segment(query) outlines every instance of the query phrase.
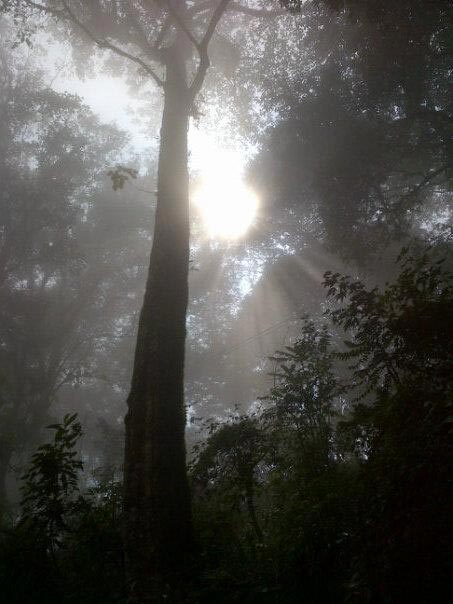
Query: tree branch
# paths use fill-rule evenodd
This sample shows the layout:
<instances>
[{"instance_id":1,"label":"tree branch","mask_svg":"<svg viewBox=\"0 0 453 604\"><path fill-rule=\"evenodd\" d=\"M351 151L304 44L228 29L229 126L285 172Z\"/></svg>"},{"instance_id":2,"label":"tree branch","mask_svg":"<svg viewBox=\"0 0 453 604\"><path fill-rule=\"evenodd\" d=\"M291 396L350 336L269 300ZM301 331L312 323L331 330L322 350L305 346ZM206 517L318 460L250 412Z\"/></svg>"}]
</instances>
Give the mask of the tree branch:
<instances>
[{"instance_id":1,"label":"tree branch","mask_svg":"<svg viewBox=\"0 0 453 604\"><path fill-rule=\"evenodd\" d=\"M37 8L49 14L71 21L78 27L100 48L107 49L124 58L125 58L141 67L155 82L158 86L163 87L165 82L158 76L152 68L140 58L122 49L105 39L99 39L75 14L69 7L66 2L61 0L65 10L54 9L50 7L37 3L32 0L22 0L28 5L32 7Z\"/></svg>"},{"instance_id":2,"label":"tree branch","mask_svg":"<svg viewBox=\"0 0 453 604\"><path fill-rule=\"evenodd\" d=\"M200 90L210 63L208 52L208 47L219 21L226 10L230 0L220 0L211 18L203 38L197 47L199 53L200 59L199 65L197 71L189 88L189 96L192 103Z\"/></svg>"},{"instance_id":3,"label":"tree branch","mask_svg":"<svg viewBox=\"0 0 453 604\"><path fill-rule=\"evenodd\" d=\"M413 198L418 192L430 184L432 180L433 180L442 173L447 170L447 166L445 165L437 169L431 171L426 174L424 178L413 188L408 192L406 194L402 195L400 199L405 200Z\"/></svg>"}]
</instances>

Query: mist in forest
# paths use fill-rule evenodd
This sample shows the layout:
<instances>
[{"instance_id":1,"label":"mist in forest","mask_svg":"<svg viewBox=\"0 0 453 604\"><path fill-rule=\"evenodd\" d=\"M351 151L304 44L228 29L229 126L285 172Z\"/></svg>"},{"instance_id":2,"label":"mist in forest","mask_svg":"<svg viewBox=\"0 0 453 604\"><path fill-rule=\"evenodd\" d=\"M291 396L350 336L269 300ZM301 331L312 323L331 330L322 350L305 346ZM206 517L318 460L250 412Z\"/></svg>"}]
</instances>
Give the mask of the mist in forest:
<instances>
[{"instance_id":1,"label":"mist in forest","mask_svg":"<svg viewBox=\"0 0 453 604\"><path fill-rule=\"evenodd\" d=\"M95 0L0 0L0 596L10 603L285 603L447 604L452 556L448 507L453 362L451 8L448 0L316 0Z\"/></svg>"}]
</instances>

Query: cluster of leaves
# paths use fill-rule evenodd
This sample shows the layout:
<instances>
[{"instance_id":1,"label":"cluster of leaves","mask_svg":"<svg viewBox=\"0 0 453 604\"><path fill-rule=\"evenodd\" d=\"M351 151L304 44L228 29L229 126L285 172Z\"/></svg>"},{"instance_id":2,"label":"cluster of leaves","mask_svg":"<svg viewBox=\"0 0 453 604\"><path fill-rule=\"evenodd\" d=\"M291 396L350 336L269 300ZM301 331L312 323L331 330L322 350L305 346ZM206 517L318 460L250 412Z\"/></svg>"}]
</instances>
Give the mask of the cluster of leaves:
<instances>
[{"instance_id":1,"label":"cluster of leaves","mask_svg":"<svg viewBox=\"0 0 453 604\"><path fill-rule=\"evenodd\" d=\"M353 340L345 340L347 351L340 355L343 360L351 360L356 384L365 388L363 395L379 387L387 392L415 373L432 372L431 383L435 384L439 372L446 375L452 369L451 342L445 335L452 332L452 309L453 288L448 272L443 268L445 257L433 261L428 252L416 257L410 254L408 249L404 249L399 259L403 269L396 283L389 285L383 293L377 287L368 291L363 283L337 273L325 273L325 283L330 298L341 304L347 299L349 303L327 313L332 322L354 336Z\"/></svg>"},{"instance_id":2,"label":"cluster of leaves","mask_svg":"<svg viewBox=\"0 0 453 604\"><path fill-rule=\"evenodd\" d=\"M53 442L41 445L33 455L30 467L23 477L22 496L22 508L24 516L24 520L31 519L41 524L50 541L51 548L59 544L59 536L61 532L67 529L67 517L73 512L75 503L73 497L78 491L78 474L83 468L83 463L77 456L75 446L82 433L81 425L77 420L77 414L67 414L61 424L54 424L47 427L55 432Z\"/></svg>"},{"instance_id":3,"label":"cluster of leaves","mask_svg":"<svg viewBox=\"0 0 453 604\"><path fill-rule=\"evenodd\" d=\"M107 175L111 178L113 190L116 191L122 189L127 182L131 179L136 179L138 175L138 171L136 169L120 165L118 165L113 169L108 171Z\"/></svg>"}]
</instances>

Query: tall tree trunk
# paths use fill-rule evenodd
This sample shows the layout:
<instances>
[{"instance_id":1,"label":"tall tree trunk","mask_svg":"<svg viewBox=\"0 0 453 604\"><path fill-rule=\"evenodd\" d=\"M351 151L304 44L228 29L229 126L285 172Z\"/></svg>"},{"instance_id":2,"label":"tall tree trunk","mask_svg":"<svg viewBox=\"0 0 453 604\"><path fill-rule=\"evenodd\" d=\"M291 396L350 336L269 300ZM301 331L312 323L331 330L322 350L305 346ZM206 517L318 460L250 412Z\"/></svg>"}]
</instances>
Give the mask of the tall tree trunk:
<instances>
[{"instance_id":1,"label":"tall tree trunk","mask_svg":"<svg viewBox=\"0 0 453 604\"><path fill-rule=\"evenodd\" d=\"M188 298L189 234L188 161L187 143L189 111L184 54L176 51L170 55L167 66L163 116L161 129L158 174L158 189L154 236L145 295L139 323L133 375L126 419L126 436L124 478L124 536L127 572L131 586L131 601L144 603L155 585L171 584L182 569L190 551L192 538L190 499L186 470L184 431L185 425L184 388L183 384L186 310Z\"/></svg>"}]
</instances>

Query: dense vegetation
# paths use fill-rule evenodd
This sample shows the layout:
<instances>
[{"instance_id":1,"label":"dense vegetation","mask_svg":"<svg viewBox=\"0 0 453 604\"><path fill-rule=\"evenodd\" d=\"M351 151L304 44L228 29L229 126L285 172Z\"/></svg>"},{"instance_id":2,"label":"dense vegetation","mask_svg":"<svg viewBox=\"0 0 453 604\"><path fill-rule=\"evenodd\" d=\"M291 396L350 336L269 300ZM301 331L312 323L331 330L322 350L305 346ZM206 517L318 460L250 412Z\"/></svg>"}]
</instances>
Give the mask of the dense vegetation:
<instances>
[{"instance_id":1,"label":"dense vegetation","mask_svg":"<svg viewBox=\"0 0 453 604\"><path fill-rule=\"evenodd\" d=\"M325 273L329 304L323 324L304 318L295 344L275 354L274 384L259 408L248 414L235 413L226 422L209 422L209 437L195 448L190 473L193 491L199 556L183 573L192 590L187 602L296 602L302 593L308 602L447 602L451 549L451 516L448 509L452 374L453 281L435 252L413 257L406 252L400 260L401 273L396 281L382 289L367 289L363 283L338 274ZM21 512L16 523L2 532L1 567L2 592L10 602L118 602L124 593L121 536L121 500L119 483L110 477L98 477L91 488L80 489L77 475L84 468L75 448L82 429L75 415L67 415L61 424L49 426L54 438L38 448L23 479Z\"/></svg>"}]
</instances>

